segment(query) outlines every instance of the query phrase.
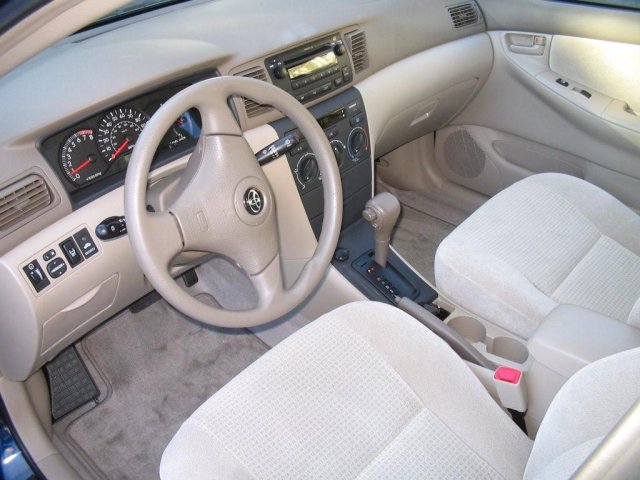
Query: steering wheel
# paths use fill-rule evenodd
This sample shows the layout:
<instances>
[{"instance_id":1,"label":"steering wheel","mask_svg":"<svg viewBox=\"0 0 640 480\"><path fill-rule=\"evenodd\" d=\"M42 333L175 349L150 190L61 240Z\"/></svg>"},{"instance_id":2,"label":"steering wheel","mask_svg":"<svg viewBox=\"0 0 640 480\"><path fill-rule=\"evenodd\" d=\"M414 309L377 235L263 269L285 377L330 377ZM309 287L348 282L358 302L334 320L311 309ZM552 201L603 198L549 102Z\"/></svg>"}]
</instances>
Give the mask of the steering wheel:
<instances>
[{"instance_id":1,"label":"steering wheel","mask_svg":"<svg viewBox=\"0 0 640 480\"><path fill-rule=\"evenodd\" d=\"M246 327L258 325L277 319L303 302L322 280L337 244L342 216L342 192L339 171L328 141L314 117L294 98L282 90L265 82L241 77L219 77L197 83L183 90L162 105L145 127L136 143L126 174L124 207L129 236L135 258L153 286L174 307L192 318L211 325L226 327ZM286 290L283 284L283 273L280 260L275 198L268 181L245 138L228 104L229 96L247 97L261 104L270 104L290 118L302 132L313 150L321 173L324 198L324 215L321 232L315 252L305 265L295 283ZM219 254L232 260L244 271L257 291L258 301L254 308L246 310L229 310L205 304L192 297L177 284L170 274L170 263L180 252L195 251ZM157 148L165 134L182 113L194 107L199 110L202 120L201 136L177 186L177 191L166 211L147 212L146 194L150 167Z\"/></svg>"}]
</instances>

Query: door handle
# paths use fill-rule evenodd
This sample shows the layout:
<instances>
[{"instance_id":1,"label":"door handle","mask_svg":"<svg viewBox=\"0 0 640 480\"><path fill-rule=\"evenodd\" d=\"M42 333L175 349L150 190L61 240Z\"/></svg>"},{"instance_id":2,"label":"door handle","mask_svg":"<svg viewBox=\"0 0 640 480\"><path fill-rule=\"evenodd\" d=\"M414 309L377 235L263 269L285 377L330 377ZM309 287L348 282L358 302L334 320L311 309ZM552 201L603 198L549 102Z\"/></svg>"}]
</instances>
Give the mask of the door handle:
<instances>
[{"instance_id":1,"label":"door handle","mask_svg":"<svg viewBox=\"0 0 640 480\"><path fill-rule=\"evenodd\" d=\"M510 51L517 54L532 55L540 56L544 54L546 46L546 37L542 35L525 34L517 33L508 33L506 36L506 42Z\"/></svg>"}]
</instances>

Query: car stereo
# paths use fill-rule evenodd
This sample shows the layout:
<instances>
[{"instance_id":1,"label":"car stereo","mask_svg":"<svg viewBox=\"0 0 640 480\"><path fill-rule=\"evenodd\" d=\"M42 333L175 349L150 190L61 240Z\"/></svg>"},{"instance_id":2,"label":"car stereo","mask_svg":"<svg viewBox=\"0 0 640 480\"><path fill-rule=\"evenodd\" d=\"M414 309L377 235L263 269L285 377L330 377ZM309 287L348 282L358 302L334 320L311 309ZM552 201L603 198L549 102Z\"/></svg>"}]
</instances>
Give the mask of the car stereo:
<instances>
[{"instance_id":1,"label":"car stereo","mask_svg":"<svg viewBox=\"0 0 640 480\"><path fill-rule=\"evenodd\" d=\"M302 104L322 96L352 81L352 68L347 50L339 33L318 40L267 58L265 64L273 84L285 90L297 98Z\"/></svg>"}]
</instances>

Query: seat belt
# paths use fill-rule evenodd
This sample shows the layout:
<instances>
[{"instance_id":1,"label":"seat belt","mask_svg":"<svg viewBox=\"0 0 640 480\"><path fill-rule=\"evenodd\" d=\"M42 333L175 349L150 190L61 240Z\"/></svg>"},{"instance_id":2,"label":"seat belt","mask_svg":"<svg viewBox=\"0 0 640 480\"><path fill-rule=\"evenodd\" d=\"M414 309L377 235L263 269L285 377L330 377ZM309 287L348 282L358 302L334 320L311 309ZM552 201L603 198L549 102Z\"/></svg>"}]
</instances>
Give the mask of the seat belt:
<instances>
[{"instance_id":1,"label":"seat belt","mask_svg":"<svg viewBox=\"0 0 640 480\"><path fill-rule=\"evenodd\" d=\"M606 478L617 480L637 478L640 471L640 399L638 399L611 431L606 436L572 476L572 480L593 480Z\"/></svg>"}]
</instances>

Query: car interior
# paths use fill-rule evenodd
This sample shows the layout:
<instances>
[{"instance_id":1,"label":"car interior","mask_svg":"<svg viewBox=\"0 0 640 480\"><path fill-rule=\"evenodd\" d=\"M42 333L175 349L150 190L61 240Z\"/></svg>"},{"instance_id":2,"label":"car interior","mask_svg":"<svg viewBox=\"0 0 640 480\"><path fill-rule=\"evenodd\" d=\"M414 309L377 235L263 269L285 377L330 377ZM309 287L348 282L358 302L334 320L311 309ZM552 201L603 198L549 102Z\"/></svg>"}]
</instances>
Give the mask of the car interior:
<instances>
[{"instance_id":1,"label":"car interior","mask_svg":"<svg viewBox=\"0 0 640 480\"><path fill-rule=\"evenodd\" d=\"M640 3L626 0L363 0L314 2L305 0L10 0L0 4L0 418L2 479L417 478L638 479L640 466Z\"/></svg>"}]
</instances>

